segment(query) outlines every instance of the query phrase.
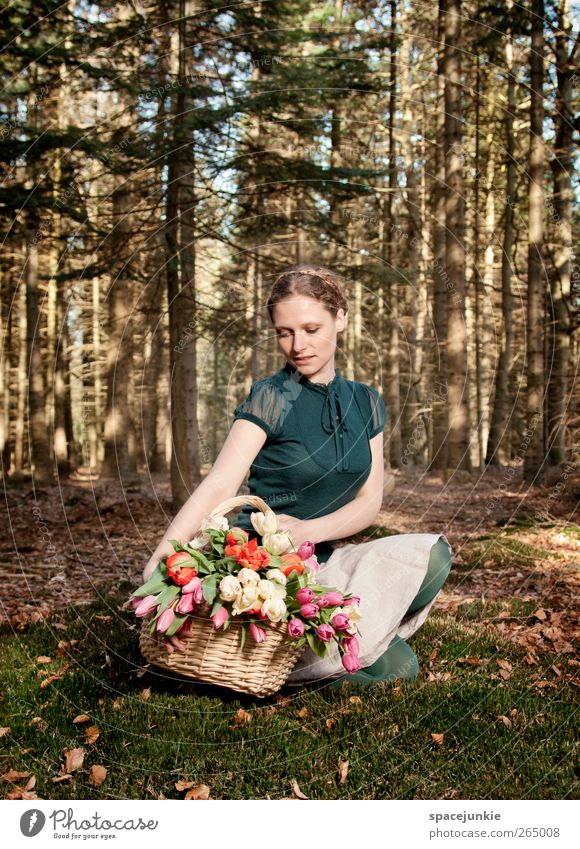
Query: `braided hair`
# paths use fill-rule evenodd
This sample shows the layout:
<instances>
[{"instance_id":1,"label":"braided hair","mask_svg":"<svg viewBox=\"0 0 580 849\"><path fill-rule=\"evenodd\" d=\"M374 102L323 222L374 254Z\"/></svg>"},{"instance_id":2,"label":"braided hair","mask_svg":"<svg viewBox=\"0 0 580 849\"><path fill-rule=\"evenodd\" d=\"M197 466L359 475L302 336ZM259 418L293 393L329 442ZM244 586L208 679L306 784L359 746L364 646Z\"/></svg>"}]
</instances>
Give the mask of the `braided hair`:
<instances>
[{"instance_id":1,"label":"braided hair","mask_svg":"<svg viewBox=\"0 0 580 849\"><path fill-rule=\"evenodd\" d=\"M275 305L290 295L299 294L311 297L319 301L330 311L333 316L337 315L338 310L342 308L346 314L348 310L348 303L340 287L338 275L323 266L308 264L299 264L286 269L278 275L271 289L266 305L271 321L273 321L273 310Z\"/></svg>"}]
</instances>

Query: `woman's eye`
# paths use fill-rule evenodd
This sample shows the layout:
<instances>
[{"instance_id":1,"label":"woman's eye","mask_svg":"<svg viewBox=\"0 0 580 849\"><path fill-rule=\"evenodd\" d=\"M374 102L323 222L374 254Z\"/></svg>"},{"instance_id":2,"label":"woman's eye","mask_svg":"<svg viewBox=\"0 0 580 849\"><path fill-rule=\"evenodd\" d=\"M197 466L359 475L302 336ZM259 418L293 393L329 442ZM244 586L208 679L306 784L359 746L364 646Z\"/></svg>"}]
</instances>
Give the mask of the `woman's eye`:
<instances>
[{"instance_id":1,"label":"woman's eye","mask_svg":"<svg viewBox=\"0 0 580 849\"><path fill-rule=\"evenodd\" d=\"M315 329L307 329L307 333L311 333L309 334L316 333L318 329L318 328L313 328Z\"/></svg>"},{"instance_id":2,"label":"woman's eye","mask_svg":"<svg viewBox=\"0 0 580 849\"><path fill-rule=\"evenodd\" d=\"M286 332L278 332L277 335L280 338L285 338L289 336L290 334Z\"/></svg>"}]
</instances>

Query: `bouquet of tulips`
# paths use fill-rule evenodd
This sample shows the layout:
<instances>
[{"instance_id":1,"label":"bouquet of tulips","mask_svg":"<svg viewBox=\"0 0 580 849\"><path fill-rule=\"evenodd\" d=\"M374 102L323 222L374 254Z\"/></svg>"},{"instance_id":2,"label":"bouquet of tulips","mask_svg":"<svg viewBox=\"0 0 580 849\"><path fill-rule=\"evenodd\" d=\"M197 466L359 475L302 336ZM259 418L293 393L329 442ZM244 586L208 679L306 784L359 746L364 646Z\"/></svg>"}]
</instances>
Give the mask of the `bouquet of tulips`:
<instances>
[{"instance_id":1,"label":"bouquet of tulips","mask_svg":"<svg viewBox=\"0 0 580 849\"><path fill-rule=\"evenodd\" d=\"M312 542L304 542L296 551L288 531L278 531L275 513L253 512L250 517L253 527L262 538L262 544L240 527L229 527L226 516L213 516L203 521L200 532L191 543L185 544L170 540L175 552L160 562L147 582L132 594L131 601L136 616L151 619L150 633L158 638L187 635L193 617L208 611L215 629L227 629L236 617L242 626L241 649L248 635L258 644L267 640L267 623L287 623L287 638L296 641L297 646L307 645L322 658L334 642L338 647L344 667L349 674L359 669L357 631L359 597L343 594L330 587L319 585L316 578L319 567Z\"/></svg>"}]
</instances>

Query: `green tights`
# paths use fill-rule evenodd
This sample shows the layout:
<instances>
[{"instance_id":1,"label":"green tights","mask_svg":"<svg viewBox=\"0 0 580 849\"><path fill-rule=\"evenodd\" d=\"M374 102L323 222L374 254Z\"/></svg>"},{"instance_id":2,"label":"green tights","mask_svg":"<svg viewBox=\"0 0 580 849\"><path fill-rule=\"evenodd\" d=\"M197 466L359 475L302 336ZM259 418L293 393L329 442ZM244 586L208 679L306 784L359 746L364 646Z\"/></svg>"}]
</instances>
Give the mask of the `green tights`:
<instances>
[{"instance_id":1,"label":"green tights","mask_svg":"<svg viewBox=\"0 0 580 849\"><path fill-rule=\"evenodd\" d=\"M370 684L382 681L392 681L398 678L414 679L418 676L419 666L415 653L405 641L396 634L385 652L370 666L364 668L353 674L345 675L331 682L330 687L339 688L345 680L355 683ZM444 539L440 538L431 550L426 576L416 596L408 609L407 614L415 612L431 601L438 593L448 577L452 564L450 547Z\"/></svg>"}]
</instances>

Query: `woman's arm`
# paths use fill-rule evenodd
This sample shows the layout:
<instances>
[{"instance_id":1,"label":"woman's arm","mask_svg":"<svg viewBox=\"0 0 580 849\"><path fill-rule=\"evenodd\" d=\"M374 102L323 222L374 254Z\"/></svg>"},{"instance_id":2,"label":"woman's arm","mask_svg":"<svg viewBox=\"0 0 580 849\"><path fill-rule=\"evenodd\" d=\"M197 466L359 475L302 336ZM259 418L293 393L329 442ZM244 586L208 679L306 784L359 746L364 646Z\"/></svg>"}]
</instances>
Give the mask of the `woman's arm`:
<instances>
[{"instance_id":1,"label":"woman's arm","mask_svg":"<svg viewBox=\"0 0 580 849\"><path fill-rule=\"evenodd\" d=\"M176 539L183 543L190 541L200 527L202 521L222 500L236 495L253 461L266 440L266 432L254 423L244 419L237 419L233 424L221 450L210 471L181 508L171 523L144 570L143 577L144 582L153 571L160 559L174 552L169 540Z\"/></svg>"},{"instance_id":2,"label":"woman's arm","mask_svg":"<svg viewBox=\"0 0 580 849\"><path fill-rule=\"evenodd\" d=\"M297 547L306 540L316 543L344 538L368 527L376 517L382 505L384 481L383 431L370 440L372 460L371 473L353 500L337 510L321 517L309 520L301 520L286 514L279 514L280 526L289 530Z\"/></svg>"}]
</instances>

